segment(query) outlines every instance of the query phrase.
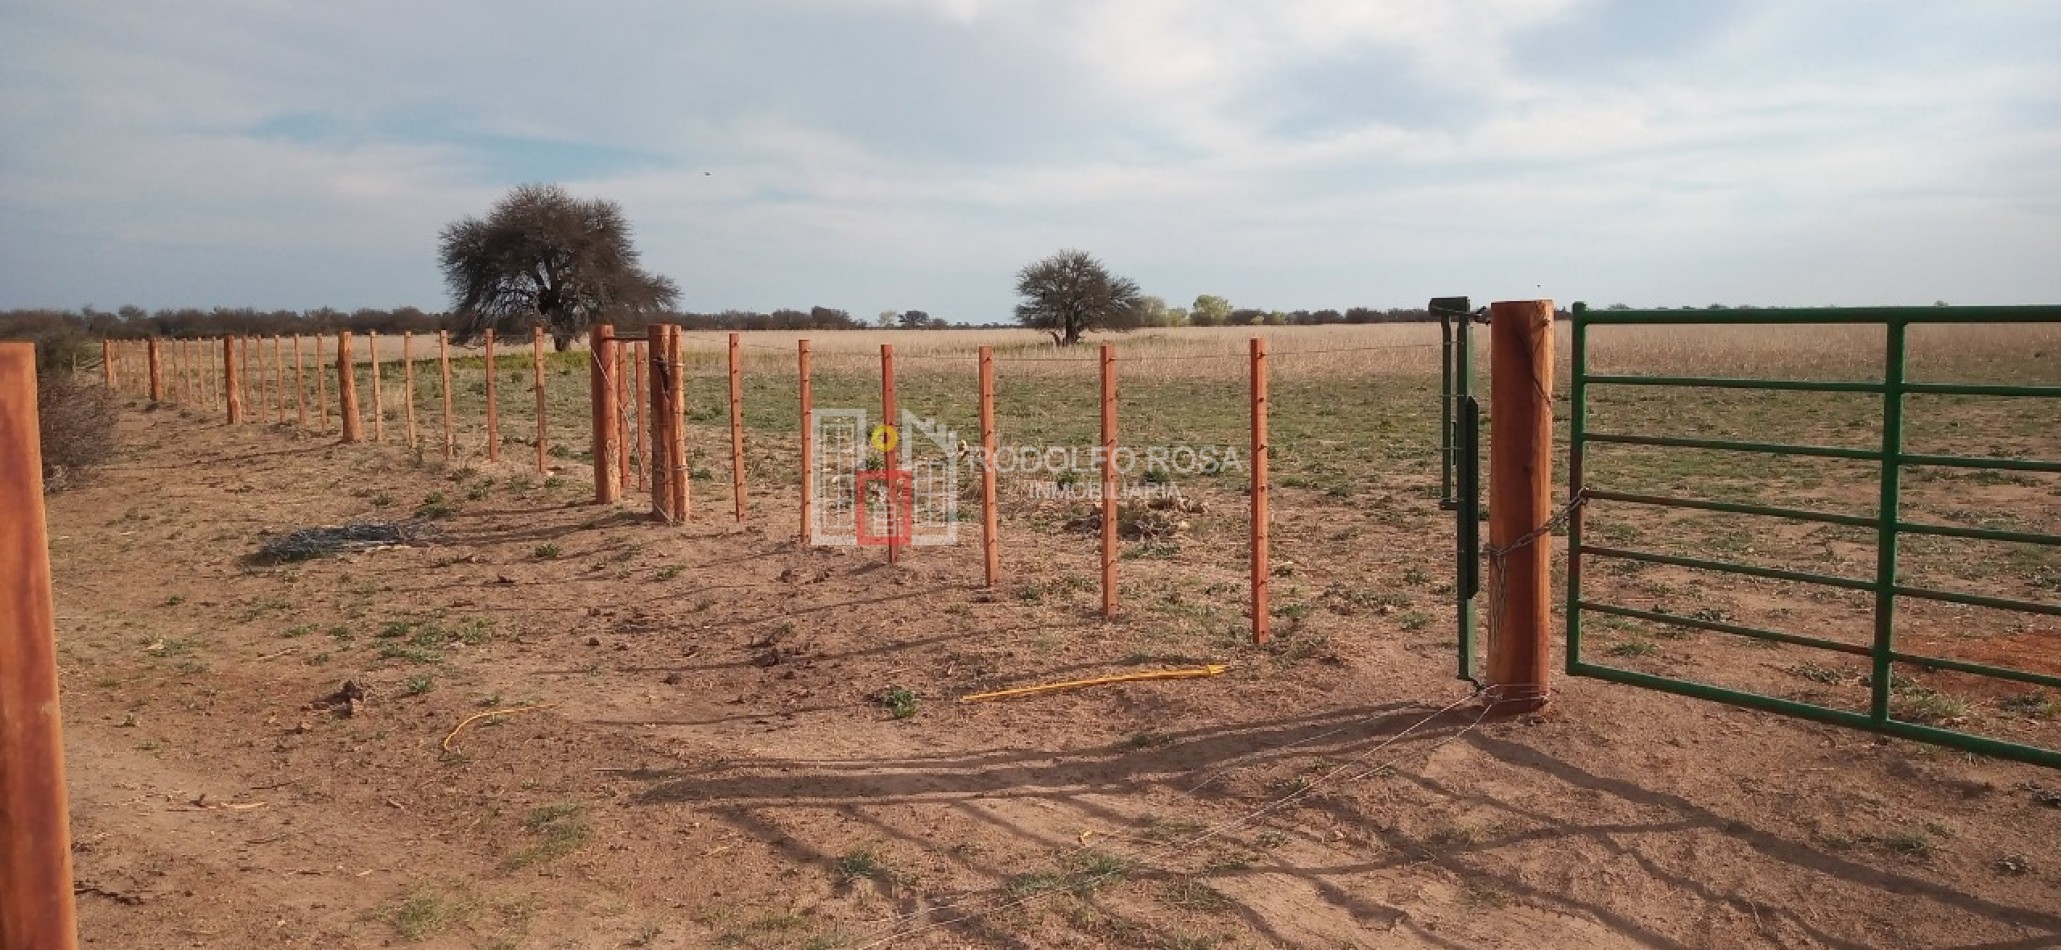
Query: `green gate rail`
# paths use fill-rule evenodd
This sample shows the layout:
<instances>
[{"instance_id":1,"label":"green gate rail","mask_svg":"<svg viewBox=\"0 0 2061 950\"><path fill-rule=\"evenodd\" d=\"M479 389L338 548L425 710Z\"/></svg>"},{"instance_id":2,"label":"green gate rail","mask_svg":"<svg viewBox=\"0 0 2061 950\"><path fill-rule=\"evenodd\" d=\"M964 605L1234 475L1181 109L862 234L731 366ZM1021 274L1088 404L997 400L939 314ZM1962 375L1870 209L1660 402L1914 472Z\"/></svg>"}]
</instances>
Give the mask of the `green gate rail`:
<instances>
[{"instance_id":1,"label":"green gate rail","mask_svg":"<svg viewBox=\"0 0 2061 950\"><path fill-rule=\"evenodd\" d=\"M2061 461L1910 453L1903 448L1903 398L1912 393L2061 399L2061 386L1922 383L1905 380L1907 330L1913 324L2061 323L2061 307L1931 307L1718 310L1689 311L1593 310L1578 302L1571 316L1572 378L1570 442L1570 494L1588 505L1606 502L1790 519L1873 529L1878 555L1873 577L1853 578L1592 545L1583 540L1583 512L1578 509L1569 526L1566 669L1569 675L1587 676L2061 769L2061 750L2033 746L1895 718L1891 711L1892 663L1902 663L2061 689L2061 677L1899 651L1895 645L1896 604L1902 597L2061 617L2059 605L1912 586L1898 582L1898 539L1908 534L2061 546L2061 536L1906 521L1901 514L1901 474L1910 466L2061 473ZM1588 329L1608 325L1832 325L1882 325L1886 341L1882 380L1855 382L1590 374L1587 360ZM1869 711L1863 713L1589 662L1582 653L1582 617L1587 612L1865 656L1871 660ZM1742 389L1878 394L1882 397L1881 447L1867 449L1590 431L1587 422L1590 385ZM1599 489L1583 483L1583 460L1588 445L1603 443L1871 461L1879 463L1877 514L1871 517ZM1581 593L1584 558L1611 558L1872 592L1873 641L1864 645L1587 600Z\"/></svg>"}]
</instances>

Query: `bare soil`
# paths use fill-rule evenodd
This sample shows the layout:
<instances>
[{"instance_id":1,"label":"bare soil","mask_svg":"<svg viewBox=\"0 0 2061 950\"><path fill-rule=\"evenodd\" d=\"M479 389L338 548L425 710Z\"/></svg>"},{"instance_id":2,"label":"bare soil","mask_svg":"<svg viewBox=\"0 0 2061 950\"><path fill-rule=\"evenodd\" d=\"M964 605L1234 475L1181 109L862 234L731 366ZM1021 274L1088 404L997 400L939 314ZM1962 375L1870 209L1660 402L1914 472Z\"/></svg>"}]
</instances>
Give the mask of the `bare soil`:
<instances>
[{"instance_id":1,"label":"bare soil","mask_svg":"<svg viewBox=\"0 0 2061 950\"><path fill-rule=\"evenodd\" d=\"M977 546L919 549L891 568L877 550L809 550L795 543L791 498L768 486L741 527L705 498L686 527L585 503L586 472L568 461L563 484L516 480L520 467L449 470L390 447L358 446L168 411L125 413L129 455L51 507L82 938L97 947L1256 947L2041 946L2061 942L2061 773L1595 681L1563 679L1543 714L1486 720L1453 674L1452 615L1438 595L1451 543L1421 478L1342 499L1288 486L1277 499L1278 601L1300 603L1268 649L1239 644L1239 512L1195 519L1190 551L1222 550L1206 564L1142 556L1124 560L1126 619L1097 618L1092 549L1054 513L1012 500L1004 587L982 590ZM436 543L267 567L246 560L265 539L298 527L407 515L439 497L455 508ZM1837 692L1856 684L1799 680L1787 647L1707 647L1690 638L1643 662L1734 663L1755 681ZM1232 664L1223 677L1117 685L973 705L955 698L984 689L1207 662ZM2056 655L2051 625L1987 643L2043 671ZM2003 726L2010 736L2055 743L2054 727L2035 710ZM365 692L357 708L326 703L349 680ZM1734 608L1751 615L1765 595L1745 586ZM913 715L895 717L894 688L913 693Z\"/></svg>"}]
</instances>

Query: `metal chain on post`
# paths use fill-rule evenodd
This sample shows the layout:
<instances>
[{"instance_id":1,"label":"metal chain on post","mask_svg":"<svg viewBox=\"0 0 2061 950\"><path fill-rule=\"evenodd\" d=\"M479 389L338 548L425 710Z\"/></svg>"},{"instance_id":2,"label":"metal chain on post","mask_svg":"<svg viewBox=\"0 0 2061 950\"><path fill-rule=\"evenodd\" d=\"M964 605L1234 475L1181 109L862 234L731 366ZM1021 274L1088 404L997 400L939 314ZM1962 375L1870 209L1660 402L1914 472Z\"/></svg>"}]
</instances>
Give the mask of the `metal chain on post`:
<instances>
[{"instance_id":1,"label":"metal chain on post","mask_svg":"<svg viewBox=\"0 0 2061 950\"><path fill-rule=\"evenodd\" d=\"M1482 551L1490 566L1489 605L1485 635L1490 654L1496 650L1500 634L1506 591L1505 559L1509 555L1525 548L1565 526L1578 509L1584 506L1587 500L1586 493L1571 498L1545 522L1506 546L1483 545ZM1506 696L1501 692L1508 684L1492 684L1484 688L1493 692L1496 702L1543 698L1536 696Z\"/></svg>"}]
</instances>

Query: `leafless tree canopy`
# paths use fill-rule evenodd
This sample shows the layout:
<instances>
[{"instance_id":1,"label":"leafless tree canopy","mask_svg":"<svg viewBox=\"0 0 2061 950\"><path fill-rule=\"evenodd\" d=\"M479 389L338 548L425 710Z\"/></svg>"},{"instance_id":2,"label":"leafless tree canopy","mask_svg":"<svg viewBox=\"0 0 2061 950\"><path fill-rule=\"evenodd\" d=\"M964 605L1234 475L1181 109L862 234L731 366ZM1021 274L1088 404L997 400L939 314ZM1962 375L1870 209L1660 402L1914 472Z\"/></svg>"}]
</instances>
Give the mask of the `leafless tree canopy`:
<instances>
[{"instance_id":1,"label":"leafless tree canopy","mask_svg":"<svg viewBox=\"0 0 2061 950\"><path fill-rule=\"evenodd\" d=\"M562 350L594 322L611 320L617 315L642 315L672 307L678 298L678 288L670 279L643 271L622 209L613 201L576 199L557 185L526 184L514 189L483 219L469 217L445 227L440 239L440 260L462 339L492 328L499 332L517 331L542 323Z\"/></svg>"},{"instance_id":2,"label":"leafless tree canopy","mask_svg":"<svg viewBox=\"0 0 2061 950\"><path fill-rule=\"evenodd\" d=\"M1017 292L1025 299L1015 307L1015 317L1020 324L1047 331L1059 345L1075 345L1086 331L1094 329L1131 329L1138 324L1137 308L1141 297L1138 285L1130 279L1111 275L1096 258L1084 251L1067 248L1024 268L1018 275Z\"/></svg>"}]
</instances>

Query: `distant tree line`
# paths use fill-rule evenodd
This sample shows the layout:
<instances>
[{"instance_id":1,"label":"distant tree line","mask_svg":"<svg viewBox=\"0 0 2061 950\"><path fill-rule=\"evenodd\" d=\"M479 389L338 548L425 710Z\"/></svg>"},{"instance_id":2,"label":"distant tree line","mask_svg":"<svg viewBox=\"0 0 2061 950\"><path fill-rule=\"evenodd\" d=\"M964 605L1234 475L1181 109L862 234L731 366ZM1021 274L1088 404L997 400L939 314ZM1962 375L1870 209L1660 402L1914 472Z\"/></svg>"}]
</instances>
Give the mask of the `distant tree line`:
<instances>
[{"instance_id":1,"label":"distant tree line","mask_svg":"<svg viewBox=\"0 0 2061 950\"><path fill-rule=\"evenodd\" d=\"M129 305L110 312L88 306L79 310L21 309L0 312L0 338L37 338L68 333L113 338L255 336L330 333L342 330L399 334L404 331L432 334L440 330L462 331L464 322L452 313L424 311L410 306L391 310L364 308L348 312L327 308L303 311L244 308L186 308L149 311ZM870 325L843 310L818 306L805 310L785 308L766 313L738 310L705 313L670 311L614 316L611 321L620 330L640 330L652 323L676 323L693 330L819 330L865 329Z\"/></svg>"},{"instance_id":2,"label":"distant tree line","mask_svg":"<svg viewBox=\"0 0 2061 950\"><path fill-rule=\"evenodd\" d=\"M131 305L108 311L89 306L77 310L23 309L0 311L0 338L34 338L67 332L112 338L255 336L331 333L341 330L395 334L405 331L430 334L460 328L461 321L451 314L404 307L393 309L361 308L349 312L325 307L306 311L241 308L167 308L150 311ZM618 330L640 330L651 323L676 323L692 330L775 330L944 329L967 328L919 310L886 311L874 320L860 320L845 310L818 306L807 309L784 308L766 312L735 310L712 312L669 311L618 315L611 320ZM1426 309L1368 308L1280 311L1225 307L1220 316L1203 309L1167 308L1149 296L1125 329L1180 326L1289 326L1410 322L1434 319Z\"/></svg>"}]
</instances>

